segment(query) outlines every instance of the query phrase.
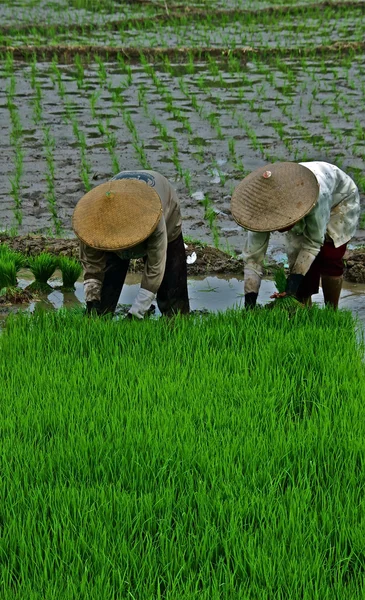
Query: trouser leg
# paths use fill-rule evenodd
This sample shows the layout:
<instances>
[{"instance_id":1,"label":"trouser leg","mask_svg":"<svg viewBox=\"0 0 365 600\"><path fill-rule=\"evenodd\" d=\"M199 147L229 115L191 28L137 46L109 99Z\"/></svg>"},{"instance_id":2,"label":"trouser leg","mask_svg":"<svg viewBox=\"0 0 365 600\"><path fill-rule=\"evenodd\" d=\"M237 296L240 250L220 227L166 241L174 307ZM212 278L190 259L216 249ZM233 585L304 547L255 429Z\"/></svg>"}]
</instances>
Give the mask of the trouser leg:
<instances>
[{"instance_id":1,"label":"trouser leg","mask_svg":"<svg viewBox=\"0 0 365 600\"><path fill-rule=\"evenodd\" d=\"M325 304L330 305L337 309L341 292L343 280L343 276L334 276L322 275L322 286Z\"/></svg>"},{"instance_id":2,"label":"trouser leg","mask_svg":"<svg viewBox=\"0 0 365 600\"><path fill-rule=\"evenodd\" d=\"M333 241L329 238L324 243L319 253L312 264L297 292L297 299L308 305L311 299L311 295L318 293L320 279L321 281L325 304L337 308L342 287L343 275L343 257L346 251L346 244L339 247L335 248Z\"/></svg>"},{"instance_id":3,"label":"trouser leg","mask_svg":"<svg viewBox=\"0 0 365 600\"><path fill-rule=\"evenodd\" d=\"M335 248L332 240L327 240L323 247L323 257L321 269L321 277L324 300L326 305L330 305L336 309L338 308L339 301L342 287L344 267L343 262L343 258L346 252L347 244Z\"/></svg>"},{"instance_id":4,"label":"trouser leg","mask_svg":"<svg viewBox=\"0 0 365 600\"><path fill-rule=\"evenodd\" d=\"M312 305L312 300L311 296L319 292L320 274L320 258L316 257L309 270L304 277L304 278L297 291L296 298L302 303L309 307L313 306Z\"/></svg>"},{"instance_id":5,"label":"trouser leg","mask_svg":"<svg viewBox=\"0 0 365 600\"><path fill-rule=\"evenodd\" d=\"M187 281L187 273L186 256L182 233L177 238L168 244L167 249L167 254L165 271L162 283L157 293L157 302L159 309L163 315L170 316L177 313L188 314L190 309L189 304Z\"/></svg>"},{"instance_id":6,"label":"trouser leg","mask_svg":"<svg viewBox=\"0 0 365 600\"><path fill-rule=\"evenodd\" d=\"M129 259L120 259L115 253L109 252L107 257L104 280L101 291L101 310L102 314L114 314L123 286L129 266Z\"/></svg>"}]
</instances>

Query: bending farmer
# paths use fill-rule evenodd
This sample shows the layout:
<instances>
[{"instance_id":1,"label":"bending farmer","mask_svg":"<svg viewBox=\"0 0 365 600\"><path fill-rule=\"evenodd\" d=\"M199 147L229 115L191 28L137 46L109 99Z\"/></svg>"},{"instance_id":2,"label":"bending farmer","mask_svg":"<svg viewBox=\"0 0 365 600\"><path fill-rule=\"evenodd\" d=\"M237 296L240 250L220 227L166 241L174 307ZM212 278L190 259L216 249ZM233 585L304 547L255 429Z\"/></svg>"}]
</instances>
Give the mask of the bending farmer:
<instances>
[{"instance_id":1,"label":"bending farmer","mask_svg":"<svg viewBox=\"0 0 365 600\"><path fill-rule=\"evenodd\" d=\"M353 180L336 166L325 162L303 162L302 163L280 162L257 169L241 181L234 191L231 202L231 211L237 223L248 230L243 253L245 262L245 306L249 308L255 306L261 282L263 261L267 250L271 230L286 232L286 245L290 273L287 280L286 295L295 295L298 300L309 304L312 294L318 293L321 278L325 303L337 308L343 281L343 259L347 243L355 233L360 211L360 202L358 190Z\"/></svg>"},{"instance_id":2,"label":"bending farmer","mask_svg":"<svg viewBox=\"0 0 365 600\"><path fill-rule=\"evenodd\" d=\"M189 303L187 287L187 273L185 249L181 229L181 218L179 202L176 192L166 178L154 171L126 171L120 173L109 182L102 184L91 190L80 199L73 213L73 228L80 241L80 257L84 271L84 287L88 314L94 310L99 314L114 313L126 276L130 259L144 257L144 270L140 289L128 315L142 319L157 295L157 304L162 314L170 316L178 312L189 313Z\"/></svg>"}]
</instances>

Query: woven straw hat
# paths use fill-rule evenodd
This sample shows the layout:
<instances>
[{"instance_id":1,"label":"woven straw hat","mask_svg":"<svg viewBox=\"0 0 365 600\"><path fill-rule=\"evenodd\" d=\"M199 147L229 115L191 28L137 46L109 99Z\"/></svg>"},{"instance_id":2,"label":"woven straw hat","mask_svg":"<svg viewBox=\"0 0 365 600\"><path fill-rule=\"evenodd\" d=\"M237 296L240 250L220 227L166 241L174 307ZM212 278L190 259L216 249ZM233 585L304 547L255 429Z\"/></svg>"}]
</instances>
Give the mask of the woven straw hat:
<instances>
[{"instance_id":1,"label":"woven straw hat","mask_svg":"<svg viewBox=\"0 0 365 600\"><path fill-rule=\"evenodd\" d=\"M137 180L122 179L124 180L113 180L98 186L88 192L80 199L75 208L72 219L72 225L77 237L87 245L97 249L109 251L120 250L134 246L145 240L155 229L162 215L162 204L158 193L144 182Z\"/></svg>"},{"instance_id":2,"label":"woven straw hat","mask_svg":"<svg viewBox=\"0 0 365 600\"><path fill-rule=\"evenodd\" d=\"M286 228L294 224L310 212L317 202L319 193L319 184L311 170L297 163L287 162L278 162L258 169L251 173L242 180L234 190L231 201L231 212L236 222L243 227L252 231L272 231Z\"/></svg>"}]
</instances>

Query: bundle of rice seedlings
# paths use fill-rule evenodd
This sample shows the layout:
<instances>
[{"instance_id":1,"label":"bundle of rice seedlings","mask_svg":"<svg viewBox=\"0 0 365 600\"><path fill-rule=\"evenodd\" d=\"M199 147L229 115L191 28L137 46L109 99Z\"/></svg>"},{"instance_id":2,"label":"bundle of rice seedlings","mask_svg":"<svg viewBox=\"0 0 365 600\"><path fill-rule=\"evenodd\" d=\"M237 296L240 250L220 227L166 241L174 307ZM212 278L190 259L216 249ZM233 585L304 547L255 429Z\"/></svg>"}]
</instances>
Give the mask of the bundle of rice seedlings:
<instances>
[{"instance_id":1,"label":"bundle of rice seedlings","mask_svg":"<svg viewBox=\"0 0 365 600\"><path fill-rule=\"evenodd\" d=\"M19 252L15 251L10 248L5 244L0 244L0 259L4 258L12 260L14 262L16 271L17 272L23 267L25 266L26 260L25 256Z\"/></svg>"},{"instance_id":2,"label":"bundle of rice seedlings","mask_svg":"<svg viewBox=\"0 0 365 600\"><path fill-rule=\"evenodd\" d=\"M12 259L9 258L5 255L0 255L0 290L7 288L12 288L17 286L16 268L15 263Z\"/></svg>"},{"instance_id":3,"label":"bundle of rice seedlings","mask_svg":"<svg viewBox=\"0 0 365 600\"><path fill-rule=\"evenodd\" d=\"M28 262L29 267L35 278L35 281L27 289L48 292L51 288L47 282L58 266L58 261L56 257L48 253L44 252L34 257L29 257Z\"/></svg>"},{"instance_id":4,"label":"bundle of rice seedlings","mask_svg":"<svg viewBox=\"0 0 365 600\"><path fill-rule=\"evenodd\" d=\"M82 267L80 263L76 259L72 258L64 257L60 257L58 261L58 265L62 273L63 287L67 289L74 289L74 285L77 280L80 276L82 272Z\"/></svg>"},{"instance_id":5,"label":"bundle of rice seedlings","mask_svg":"<svg viewBox=\"0 0 365 600\"><path fill-rule=\"evenodd\" d=\"M0 302L2 303L11 304L28 302L34 297L31 293L18 287L17 276L17 266L12 256L5 253L1 251L0 258Z\"/></svg>"},{"instance_id":6,"label":"bundle of rice seedlings","mask_svg":"<svg viewBox=\"0 0 365 600\"><path fill-rule=\"evenodd\" d=\"M287 310L290 312L297 310L299 308L303 308L303 305L293 296L284 296L276 298L273 302L271 302L265 306L269 309L278 309ZM285 292L287 280L284 268L275 269L274 278L275 285L279 294L283 293Z\"/></svg>"}]
</instances>

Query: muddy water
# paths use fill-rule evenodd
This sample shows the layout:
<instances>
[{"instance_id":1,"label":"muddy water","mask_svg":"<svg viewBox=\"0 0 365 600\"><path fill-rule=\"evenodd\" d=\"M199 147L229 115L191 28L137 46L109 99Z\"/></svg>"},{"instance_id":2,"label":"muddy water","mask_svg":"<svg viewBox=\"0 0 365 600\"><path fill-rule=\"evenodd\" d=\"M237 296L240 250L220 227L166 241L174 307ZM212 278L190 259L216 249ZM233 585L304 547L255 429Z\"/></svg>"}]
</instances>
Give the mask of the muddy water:
<instances>
[{"instance_id":1,"label":"muddy water","mask_svg":"<svg viewBox=\"0 0 365 600\"><path fill-rule=\"evenodd\" d=\"M80 169L82 153L75 131L76 124L86 139L90 186L105 182L117 170L143 168L133 138L125 120L127 112L133 122L141 149L142 144L149 164L171 180L181 200L184 234L212 245L214 241L212 229L206 216L205 201L213 208L221 246L240 252L243 244L243 232L234 221L230 212L231 193L244 174L269 162L280 160L328 160L347 170L358 180L362 178L365 147L361 126L365 119L363 89L355 83L364 79L364 55L352 59L350 65L328 60L323 66L320 59L310 60L304 68L297 59L284 66L291 69L292 83L288 84L288 76L284 67L251 61L237 72L218 62L219 73L214 75L208 62L197 62L191 67L174 63L169 71L157 64L154 68L155 80L142 65L131 65L131 79L118 62L105 62L106 80L102 82L99 68L96 62L86 66L84 81L79 81L75 64L58 66L61 88L49 63L37 62L35 79L41 90L42 121L36 122L34 111L35 91L32 86L32 70L29 64L16 63L14 67L15 89L13 100L22 126L21 143L23 154L21 193L22 224L18 228L18 233L55 231L48 196L49 167L44 147L45 133L48 128L54 144L53 158L55 175L52 184L57 206L57 215L62 224L64 236L71 234L71 217L74 206L85 191ZM0 125L3 133L0 157L0 224L2 230L14 228L14 200L10 186L16 170L7 92L10 79L4 66L0 66L3 84L0 88ZM120 166L115 166L109 144L111 133L116 137L114 157ZM122 88L123 109L113 95ZM67 106L76 120L72 126ZM179 169L172 159L174 152L179 163ZM357 238L364 234L359 230ZM356 129L353 114L358 124Z\"/></svg>"},{"instance_id":2,"label":"muddy water","mask_svg":"<svg viewBox=\"0 0 365 600\"><path fill-rule=\"evenodd\" d=\"M224 276L194 277L188 279L189 294L191 310L202 312L213 312L224 311L230 308L242 308L244 304L243 289L243 278ZM82 281L77 281L74 292L63 292L59 289L61 281L56 278L51 281L53 289L49 294L38 301L32 303L28 306L16 307L1 307L0 312L0 320L5 318L11 312L19 310L35 312L42 310L53 310L63 307L70 308L83 305L85 301ZM360 321L365 327L365 284L356 284L348 282L344 282L340 303L340 308L349 309ZM140 274L128 274L119 302L119 309L124 305L131 305L138 291L140 282ZM274 281L266 279L262 281L259 298L259 303L264 305L270 302L270 296L276 291ZM313 296L313 301L323 307L323 296L321 289L319 294ZM20 287L26 287L31 281L24 275L20 282ZM157 307L155 315L160 314Z\"/></svg>"}]
</instances>

